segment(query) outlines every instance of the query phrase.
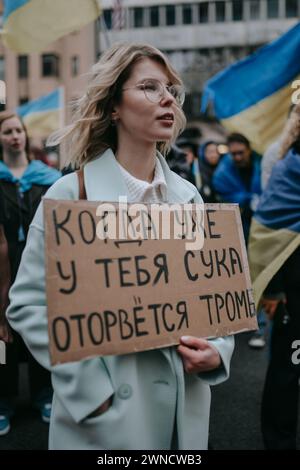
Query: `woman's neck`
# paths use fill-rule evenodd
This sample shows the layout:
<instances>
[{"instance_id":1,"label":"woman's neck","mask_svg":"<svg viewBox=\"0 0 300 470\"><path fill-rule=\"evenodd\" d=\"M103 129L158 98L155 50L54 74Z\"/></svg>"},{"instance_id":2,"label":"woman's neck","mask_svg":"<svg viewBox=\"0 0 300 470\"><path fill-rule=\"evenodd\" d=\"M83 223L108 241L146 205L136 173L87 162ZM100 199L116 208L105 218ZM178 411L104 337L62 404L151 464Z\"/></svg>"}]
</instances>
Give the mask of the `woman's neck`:
<instances>
[{"instance_id":1,"label":"woman's neck","mask_svg":"<svg viewBox=\"0 0 300 470\"><path fill-rule=\"evenodd\" d=\"M116 158L121 165L132 175L137 178L148 182L152 182L154 175L155 166L156 162L156 145L152 143L145 145L145 143L139 145L139 143L135 141L130 145L126 144L126 146L119 141L118 149L116 153Z\"/></svg>"},{"instance_id":2,"label":"woman's neck","mask_svg":"<svg viewBox=\"0 0 300 470\"><path fill-rule=\"evenodd\" d=\"M18 178L23 174L28 165L28 160L25 151L24 151L17 154L12 154L14 155L7 153L8 152L3 153L3 159L4 163L8 166L13 175Z\"/></svg>"}]
</instances>

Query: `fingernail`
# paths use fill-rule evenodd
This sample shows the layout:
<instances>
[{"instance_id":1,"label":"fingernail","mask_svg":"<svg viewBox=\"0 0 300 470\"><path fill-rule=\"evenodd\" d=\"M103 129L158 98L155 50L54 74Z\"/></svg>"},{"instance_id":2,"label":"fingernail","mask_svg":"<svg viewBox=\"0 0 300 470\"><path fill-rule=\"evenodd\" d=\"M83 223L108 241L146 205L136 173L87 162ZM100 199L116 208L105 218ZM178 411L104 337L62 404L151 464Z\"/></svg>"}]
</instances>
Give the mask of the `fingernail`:
<instances>
[{"instance_id":1,"label":"fingernail","mask_svg":"<svg viewBox=\"0 0 300 470\"><path fill-rule=\"evenodd\" d=\"M189 336L182 336L181 339L183 342L189 342L190 338Z\"/></svg>"}]
</instances>

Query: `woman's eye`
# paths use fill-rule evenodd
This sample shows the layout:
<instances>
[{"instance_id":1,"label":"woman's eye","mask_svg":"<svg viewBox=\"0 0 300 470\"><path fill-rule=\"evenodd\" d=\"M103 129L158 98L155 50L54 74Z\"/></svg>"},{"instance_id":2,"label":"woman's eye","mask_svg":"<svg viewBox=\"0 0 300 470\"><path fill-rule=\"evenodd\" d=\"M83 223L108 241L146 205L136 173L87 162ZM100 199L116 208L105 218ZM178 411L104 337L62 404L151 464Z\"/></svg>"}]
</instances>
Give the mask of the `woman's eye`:
<instances>
[{"instance_id":1,"label":"woman's eye","mask_svg":"<svg viewBox=\"0 0 300 470\"><path fill-rule=\"evenodd\" d=\"M156 91L157 87L155 84L145 84L144 87L145 90Z\"/></svg>"}]
</instances>

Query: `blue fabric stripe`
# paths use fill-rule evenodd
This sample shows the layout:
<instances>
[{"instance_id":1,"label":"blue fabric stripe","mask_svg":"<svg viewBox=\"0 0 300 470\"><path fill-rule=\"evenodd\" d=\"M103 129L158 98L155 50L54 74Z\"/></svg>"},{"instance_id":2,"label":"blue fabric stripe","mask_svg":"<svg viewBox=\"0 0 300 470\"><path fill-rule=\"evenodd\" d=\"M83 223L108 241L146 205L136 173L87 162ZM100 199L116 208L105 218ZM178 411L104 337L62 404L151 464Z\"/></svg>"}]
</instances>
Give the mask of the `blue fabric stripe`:
<instances>
[{"instance_id":1,"label":"blue fabric stripe","mask_svg":"<svg viewBox=\"0 0 300 470\"><path fill-rule=\"evenodd\" d=\"M276 229L286 229L300 233L300 155L293 150L290 150L286 157L278 162L274 167L267 187L261 197L261 200L254 218L261 224L269 228Z\"/></svg>"},{"instance_id":2,"label":"blue fabric stripe","mask_svg":"<svg viewBox=\"0 0 300 470\"><path fill-rule=\"evenodd\" d=\"M30 3L31 0L4 0L4 12L3 17L4 23L10 15L16 10L24 5L28 3Z\"/></svg>"},{"instance_id":3,"label":"blue fabric stripe","mask_svg":"<svg viewBox=\"0 0 300 470\"><path fill-rule=\"evenodd\" d=\"M260 48L257 52L234 64L207 81L203 94L202 103L202 111L204 112L208 105L209 101L213 101L216 116L220 119L225 119L235 115L241 112L284 87L296 77L300 72L300 62L299 58L300 40L300 22L285 34L265 47Z\"/></svg>"},{"instance_id":4,"label":"blue fabric stripe","mask_svg":"<svg viewBox=\"0 0 300 470\"><path fill-rule=\"evenodd\" d=\"M0 181L1 179L15 183L19 183L19 189L21 193L23 193L31 189L32 185L35 184L49 186L55 183L61 176L61 172L49 167L40 161L34 159L27 167L24 173L20 179L15 178L7 166L4 162L0 161Z\"/></svg>"},{"instance_id":5,"label":"blue fabric stripe","mask_svg":"<svg viewBox=\"0 0 300 470\"><path fill-rule=\"evenodd\" d=\"M33 100L18 107L17 112L21 117L25 117L27 115L38 112L43 112L57 110L60 108L60 98L59 100L60 91L58 88L49 94L35 100Z\"/></svg>"}]
</instances>

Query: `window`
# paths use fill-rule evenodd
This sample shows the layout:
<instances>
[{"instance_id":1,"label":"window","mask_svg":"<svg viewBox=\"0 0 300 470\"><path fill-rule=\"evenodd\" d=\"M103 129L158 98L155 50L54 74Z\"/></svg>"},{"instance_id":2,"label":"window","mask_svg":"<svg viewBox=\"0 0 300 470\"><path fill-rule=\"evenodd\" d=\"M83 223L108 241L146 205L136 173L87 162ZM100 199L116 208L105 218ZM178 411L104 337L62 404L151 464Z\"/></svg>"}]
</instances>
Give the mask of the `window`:
<instances>
[{"instance_id":1,"label":"window","mask_svg":"<svg viewBox=\"0 0 300 470\"><path fill-rule=\"evenodd\" d=\"M255 20L260 19L260 0L250 0L250 18L251 20Z\"/></svg>"},{"instance_id":2,"label":"window","mask_svg":"<svg viewBox=\"0 0 300 470\"><path fill-rule=\"evenodd\" d=\"M224 22L225 20L225 1L216 1L216 21L219 22Z\"/></svg>"},{"instance_id":3,"label":"window","mask_svg":"<svg viewBox=\"0 0 300 470\"><path fill-rule=\"evenodd\" d=\"M242 0L233 0L232 3L232 7L233 21L241 21L243 18L243 5Z\"/></svg>"},{"instance_id":4,"label":"window","mask_svg":"<svg viewBox=\"0 0 300 470\"><path fill-rule=\"evenodd\" d=\"M103 12L103 16L106 28L108 29L112 29L112 9L105 9Z\"/></svg>"},{"instance_id":5,"label":"window","mask_svg":"<svg viewBox=\"0 0 300 470\"><path fill-rule=\"evenodd\" d=\"M150 24L152 27L156 27L159 26L159 7L157 6L152 6L154 7L150 7Z\"/></svg>"},{"instance_id":6,"label":"window","mask_svg":"<svg viewBox=\"0 0 300 470\"><path fill-rule=\"evenodd\" d=\"M182 12L183 24L192 24L192 8L191 4L183 4L182 7Z\"/></svg>"},{"instance_id":7,"label":"window","mask_svg":"<svg viewBox=\"0 0 300 470\"><path fill-rule=\"evenodd\" d=\"M73 76L77 76L79 73L79 69L80 61L79 56L74 56L72 57L71 58L71 75Z\"/></svg>"},{"instance_id":8,"label":"window","mask_svg":"<svg viewBox=\"0 0 300 470\"><path fill-rule=\"evenodd\" d=\"M43 54L42 57L42 76L45 77L58 77L59 75L59 59L57 55L53 54Z\"/></svg>"},{"instance_id":9,"label":"window","mask_svg":"<svg viewBox=\"0 0 300 470\"><path fill-rule=\"evenodd\" d=\"M19 105L22 105L28 103L29 99L28 97L21 97L19 100Z\"/></svg>"},{"instance_id":10,"label":"window","mask_svg":"<svg viewBox=\"0 0 300 470\"><path fill-rule=\"evenodd\" d=\"M267 17L271 19L272 18L278 18L279 16L279 0L268 0L267 5Z\"/></svg>"},{"instance_id":11,"label":"window","mask_svg":"<svg viewBox=\"0 0 300 470\"><path fill-rule=\"evenodd\" d=\"M202 23L207 23L208 21L208 6L209 8L208 2L203 2L199 4L199 11L198 9L199 17L199 22Z\"/></svg>"},{"instance_id":12,"label":"window","mask_svg":"<svg viewBox=\"0 0 300 470\"><path fill-rule=\"evenodd\" d=\"M175 6L173 5L167 5L166 8L166 25L168 26L175 25L176 19L175 10Z\"/></svg>"},{"instance_id":13,"label":"window","mask_svg":"<svg viewBox=\"0 0 300 470\"><path fill-rule=\"evenodd\" d=\"M134 28L139 28L144 26L144 9L139 7L133 9L133 14Z\"/></svg>"},{"instance_id":14,"label":"window","mask_svg":"<svg viewBox=\"0 0 300 470\"><path fill-rule=\"evenodd\" d=\"M28 76L28 56L26 55L22 55L18 56L18 77L21 78L27 78Z\"/></svg>"},{"instance_id":15,"label":"window","mask_svg":"<svg viewBox=\"0 0 300 470\"><path fill-rule=\"evenodd\" d=\"M286 0L286 17L289 18L293 18L298 16L298 0Z\"/></svg>"}]
</instances>

